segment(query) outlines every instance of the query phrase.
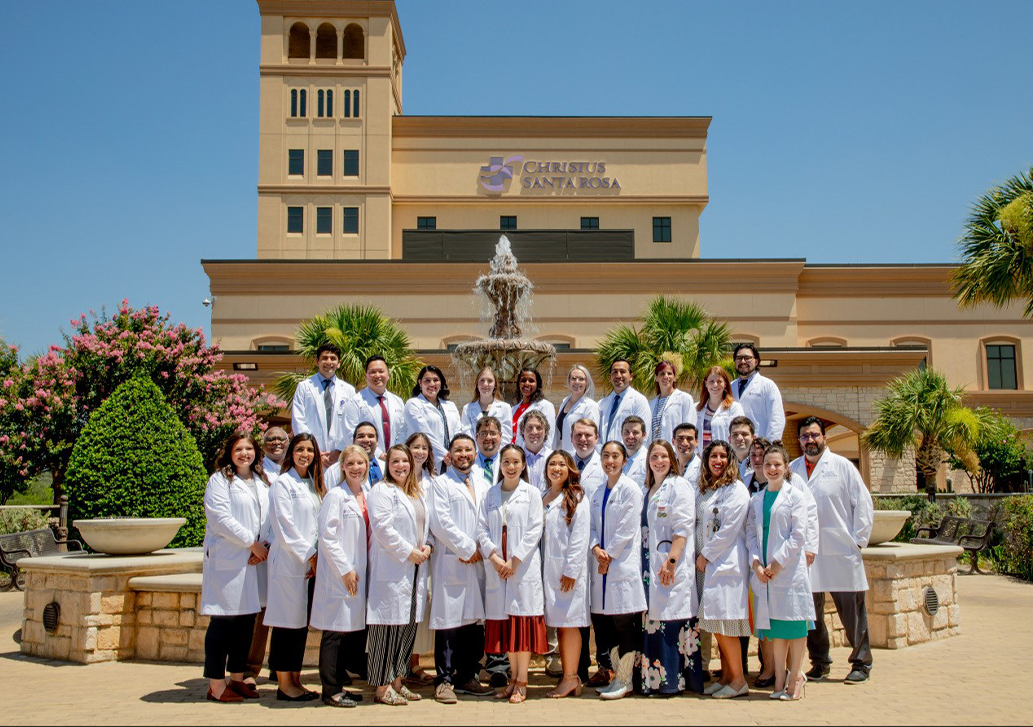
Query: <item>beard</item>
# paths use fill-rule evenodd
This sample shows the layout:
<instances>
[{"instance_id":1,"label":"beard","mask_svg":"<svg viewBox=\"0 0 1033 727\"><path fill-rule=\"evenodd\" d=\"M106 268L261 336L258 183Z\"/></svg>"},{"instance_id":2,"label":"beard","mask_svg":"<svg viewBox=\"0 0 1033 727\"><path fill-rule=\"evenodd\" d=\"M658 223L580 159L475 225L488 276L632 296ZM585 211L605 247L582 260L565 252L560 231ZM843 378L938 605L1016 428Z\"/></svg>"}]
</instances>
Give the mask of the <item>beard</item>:
<instances>
[{"instance_id":1,"label":"beard","mask_svg":"<svg viewBox=\"0 0 1033 727\"><path fill-rule=\"evenodd\" d=\"M824 450L824 445L819 445L815 443L809 443L805 445L804 450L805 454L809 456L816 456L821 454Z\"/></svg>"}]
</instances>

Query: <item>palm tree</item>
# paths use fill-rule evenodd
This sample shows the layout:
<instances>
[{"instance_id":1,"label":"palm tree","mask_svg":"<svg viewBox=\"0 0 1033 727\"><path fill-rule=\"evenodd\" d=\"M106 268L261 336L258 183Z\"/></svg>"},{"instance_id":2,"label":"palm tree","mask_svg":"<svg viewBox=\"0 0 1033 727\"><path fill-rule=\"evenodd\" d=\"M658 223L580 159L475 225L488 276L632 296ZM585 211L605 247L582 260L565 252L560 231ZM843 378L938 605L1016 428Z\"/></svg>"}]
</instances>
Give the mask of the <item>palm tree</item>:
<instances>
[{"instance_id":1,"label":"palm tree","mask_svg":"<svg viewBox=\"0 0 1033 727\"><path fill-rule=\"evenodd\" d=\"M974 452L980 429L980 419L976 412L962 405L963 387L951 387L944 374L922 366L894 380L887 387L886 396L876 402L877 420L861 435L861 443L870 450L898 458L909 448L914 448L916 465L931 501L935 499L937 470L950 453L966 464L967 471L978 471L978 460Z\"/></svg>"},{"instance_id":2,"label":"palm tree","mask_svg":"<svg viewBox=\"0 0 1033 727\"><path fill-rule=\"evenodd\" d=\"M325 312L301 323L296 334L298 350L309 365L309 373L303 374L294 372L281 374L273 384L277 394L286 401L291 401L298 383L316 371L316 351L322 344L333 343L341 350L342 356L337 375L358 389L365 385L364 363L370 355L383 356L390 369L389 390L406 399L410 395L422 362L415 358L408 335L395 321L387 317L375 306L343 305Z\"/></svg>"},{"instance_id":3,"label":"palm tree","mask_svg":"<svg viewBox=\"0 0 1033 727\"><path fill-rule=\"evenodd\" d=\"M958 242L963 261L952 275L954 295L963 307L985 302L1001 308L1017 298L1026 302L1024 316L1033 317L1033 166L1029 171L1014 177L1003 184L993 188L980 198L974 206L965 227L965 233Z\"/></svg>"},{"instance_id":4,"label":"palm tree","mask_svg":"<svg viewBox=\"0 0 1033 727\"><path fill-rule=\"evenodd\" d=\"M604 380L608 378L610 366L615 359L627 359L631 364L634 386L641 391L650 391L654 384L654 368L660 360L670 360L678 373L677 384L694 386L700 383L707 370L714 365L726 365L730 343L730 332L728 326L711 318L702 307L691 301L661 295L650 301L643 317L643 326L639 329L620 324L607 333L597 349L599 368Z\"/></svg>"}]
</instances>

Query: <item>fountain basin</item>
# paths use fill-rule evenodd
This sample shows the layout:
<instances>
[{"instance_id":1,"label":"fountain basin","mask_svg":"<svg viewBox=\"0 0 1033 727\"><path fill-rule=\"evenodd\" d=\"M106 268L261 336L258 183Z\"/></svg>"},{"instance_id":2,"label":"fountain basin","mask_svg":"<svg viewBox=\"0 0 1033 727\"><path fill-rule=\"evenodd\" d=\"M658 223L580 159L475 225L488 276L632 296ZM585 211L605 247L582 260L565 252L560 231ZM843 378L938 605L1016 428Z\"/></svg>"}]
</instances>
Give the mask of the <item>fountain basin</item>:
<instances>
[{"instance_id":1,"label":"fountain basin","mask_svg":"<svg viewBox=\"0 0 1033 727\"><path fill-rule=\"evenodd\" d=\"M886 543L893 540L901 530L912 513L906 510L875 510L874 515L874 524L868 544L870 546Z\"/></svg>"},{"instance_id":2,"label":"fountain basin","mask_svg":"<svg viewBox=\"0 0 1033 727\"><path fill-rule=\"evenodd\" d=\"M101 519L74 520L72 524L80 533L87 545L96 552L111 555L140 555L152 553L167 546L186 522L186 518L113 518Z\"/></svg>"}]
</instances>

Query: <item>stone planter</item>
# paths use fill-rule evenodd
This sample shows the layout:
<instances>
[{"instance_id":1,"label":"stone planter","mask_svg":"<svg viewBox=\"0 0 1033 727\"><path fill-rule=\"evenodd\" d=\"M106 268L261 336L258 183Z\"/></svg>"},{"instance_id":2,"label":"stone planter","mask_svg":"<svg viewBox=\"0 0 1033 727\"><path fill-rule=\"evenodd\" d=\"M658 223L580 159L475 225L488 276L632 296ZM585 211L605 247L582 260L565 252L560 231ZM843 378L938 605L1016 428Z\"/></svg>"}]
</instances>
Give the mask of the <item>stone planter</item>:
<instances>
[{"instance_id":1,"label":"stone planter","mask_svg":"<svg viewBox=\"0 0 1033 727\"><path fill-rule=\"evenodd\" d=\"M186 518L115 518L108 519L74 520L72 526L78 529L83 539L89 547L98 553L113 555L141 555L151 553L167 546L186 522Z\"/></svg>"},{"instance_id":2,"label":"stone planter","mask_svg":"<svg viewBox=\"0 0 1033 727\"><path fill-rule=\"evenodd\" d=\"M879 545L893 540L901 530L909 517L911 516L911 512L906 510L875 510L874 515L874 525L869 539L868 546Z\"/></svg>"}]
</instances>

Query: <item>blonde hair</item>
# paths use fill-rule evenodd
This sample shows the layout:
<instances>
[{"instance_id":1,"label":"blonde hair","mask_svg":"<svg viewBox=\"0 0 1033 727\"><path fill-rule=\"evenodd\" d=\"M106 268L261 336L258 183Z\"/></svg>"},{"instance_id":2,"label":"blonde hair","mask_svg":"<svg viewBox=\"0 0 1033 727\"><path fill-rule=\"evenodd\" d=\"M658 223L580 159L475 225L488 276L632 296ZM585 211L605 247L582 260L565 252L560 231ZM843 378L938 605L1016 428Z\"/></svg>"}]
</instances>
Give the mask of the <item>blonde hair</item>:
<instances>
[{"instance_id":1,"label":"blonde hair","mask_svg":"<svg viewBox=\"0 0 1033 727\"><path fill-rule=\"evenodd\" d=\"M338 461L341 467L341 473L342 481L347 481L344 465L347 455L352 454L360 455L366 465L366 470L362 478L368 478L370 467L369 456L365 449L358 445L353 444L345 447L340 453Z\"/></svg>"}]
</instances>

